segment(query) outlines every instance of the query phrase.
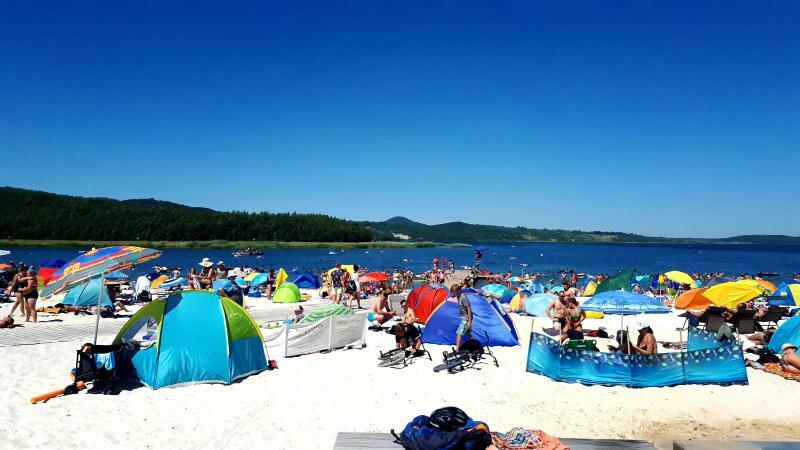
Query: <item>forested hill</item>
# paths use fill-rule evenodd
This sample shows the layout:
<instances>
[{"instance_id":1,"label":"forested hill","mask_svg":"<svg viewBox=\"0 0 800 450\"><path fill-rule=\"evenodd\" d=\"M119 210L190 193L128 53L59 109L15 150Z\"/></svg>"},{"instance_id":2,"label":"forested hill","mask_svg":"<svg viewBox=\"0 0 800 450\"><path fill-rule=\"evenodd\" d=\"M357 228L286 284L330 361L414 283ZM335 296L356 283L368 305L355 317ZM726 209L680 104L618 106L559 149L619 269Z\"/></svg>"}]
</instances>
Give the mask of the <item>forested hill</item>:
<instances>
[{"instance_id":1,"label":"forested hill","mask_svg":"<svg viewBox=\"0 0 800 450\"><path fill-rule=\"evenodd\" d=\"M150 199L120 201L106 198L84 198L9 187L0 187L0 239L77 240L129 241L133 240L154 241L198 241L217 240L242 241L351 242L367 242L372 240L372 233L361 224L317 214L221 212Z\"/></svg>"},{"instance_id":2,"label":"forested hill","mask_svg":"<svg viewBox=\"0 0 800 450\"><path fill-rule=\"evenodd\" d=\"M781 245L800 245L800 237L777 235L757 235L737 236L719 239L671 238L645 236L636 234L615 232L542 229L469 224L461 222L452 222L434 225L427 225L402 217L394 217L382 222L361 222L371 230L376 240L395 240L472 243L477 242L565 242L592 243L735 243Z\"/></svg>"}]
</instances>

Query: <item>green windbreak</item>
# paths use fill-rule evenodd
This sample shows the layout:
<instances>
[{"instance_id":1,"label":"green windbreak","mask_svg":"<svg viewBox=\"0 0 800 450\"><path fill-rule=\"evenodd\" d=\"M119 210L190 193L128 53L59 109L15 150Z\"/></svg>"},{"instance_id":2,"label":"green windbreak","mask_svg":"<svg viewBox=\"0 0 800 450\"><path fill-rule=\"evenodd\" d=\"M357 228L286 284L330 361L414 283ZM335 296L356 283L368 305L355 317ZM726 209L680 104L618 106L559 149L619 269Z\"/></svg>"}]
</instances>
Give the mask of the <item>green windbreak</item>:
<instances>
[{"instance_id":1,"label":"green windbreak","mask_svg":"<svg viewBox=\"0 0 800 450\"><path fill-rule=\"evenodd\" d=\"M609 278L608 280L604 281L598 285L595 291L595 295L603 292L623 290L629 292L631 291L631 280L635 272L635 269L627 271L623 271Z\"/></svg>"},{"instance_id":2,"label":"green windbreak","mask_svg":"<svg viewBox=\"0 0 800 450\"><path fill-rule=\"evenodd\" d=\"M227 323L229 339L231 341L253 337L261 339L261 336L256 325L249 314L241 307L227 297L221 297L221 300Z\"/></svg>"}]
</instances>

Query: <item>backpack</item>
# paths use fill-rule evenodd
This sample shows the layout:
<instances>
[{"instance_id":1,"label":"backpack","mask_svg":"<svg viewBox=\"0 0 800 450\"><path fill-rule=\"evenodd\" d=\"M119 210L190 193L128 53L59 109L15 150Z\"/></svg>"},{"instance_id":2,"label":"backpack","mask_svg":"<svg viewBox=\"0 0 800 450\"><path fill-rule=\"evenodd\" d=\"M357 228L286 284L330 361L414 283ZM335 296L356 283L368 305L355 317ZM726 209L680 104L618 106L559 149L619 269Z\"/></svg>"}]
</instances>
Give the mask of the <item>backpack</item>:
<instances>
[{"instance_id":1,"label":"backpack","mask_svg":"<svg viewBox=\"0 0 800 450\"><path fill-rule=\"evenodd\" d=\"M488 426L484 423L469 419L465 427L447 432L431 425L429 416L421 415L416 417L409 422L400 434L395 436L398 442L407 450L485 450L492 442L491 435Z\"/></svg>"}]
</instances>

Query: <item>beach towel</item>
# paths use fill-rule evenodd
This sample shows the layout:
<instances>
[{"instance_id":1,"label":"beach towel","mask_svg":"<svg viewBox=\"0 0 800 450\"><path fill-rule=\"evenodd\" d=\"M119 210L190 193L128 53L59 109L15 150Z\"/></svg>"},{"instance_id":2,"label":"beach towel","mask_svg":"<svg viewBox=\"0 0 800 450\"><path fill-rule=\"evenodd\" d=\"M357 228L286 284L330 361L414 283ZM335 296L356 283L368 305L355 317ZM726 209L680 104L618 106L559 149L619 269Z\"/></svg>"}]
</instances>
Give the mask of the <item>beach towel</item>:
<instances>
[{"instance_id":1,"label":"beach towel","mask_svg":"<svg viewBox=\"0 0 800 450\"><path fill-rule=\"evenodd\" d=\"M774 374L782 377L788 380L800 381L800 374L791 373L784 371L780 364L781 363L767 363L763 365L763 371Z\"/></svg>"},{"instance_id":2,"label":"beach towel","mask_svg":"<svg viewBox=\"0 0 800 450\"><path fill-rule=\"evenodd\" d=\"M493 443L498 449L505 450L539 449L548 450L569 450L570 447L561 443L557 437L549 435L541 430L528 430L520 427L516 427L511 429L508 433L492 432L492 439Z\"/></svg>"}]
</instances>

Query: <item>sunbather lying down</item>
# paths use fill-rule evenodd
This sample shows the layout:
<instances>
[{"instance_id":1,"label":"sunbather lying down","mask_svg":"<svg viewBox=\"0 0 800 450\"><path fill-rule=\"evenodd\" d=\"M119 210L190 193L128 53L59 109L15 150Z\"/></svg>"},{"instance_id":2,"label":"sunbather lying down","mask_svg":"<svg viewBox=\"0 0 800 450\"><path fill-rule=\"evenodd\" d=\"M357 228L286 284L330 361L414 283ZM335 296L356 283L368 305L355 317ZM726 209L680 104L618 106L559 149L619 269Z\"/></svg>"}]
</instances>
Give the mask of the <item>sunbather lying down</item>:
<instances>
[{"instance_id":1,"label":"sunbather lying down","mask_svg":"<svg viewBox=\"0 0 800 450\"><path fill-rule=\"evenodd\" d=\"M800 355L797 354L797 347L791 343L787 343L782 345L781 365L784 371L785 372L793 374L800 374Z\"/></svg>"},{"instance_id":2,"label":"sunbather lying down","mask_svg":"<svg viewBox=\"0 0 800 450\"><path fill-rule=\"evenodd\" d=\"M13 328L15 327L13 318L9 316L1 318L0 319L0 328Z\"/></svg>"}]
</instances>

